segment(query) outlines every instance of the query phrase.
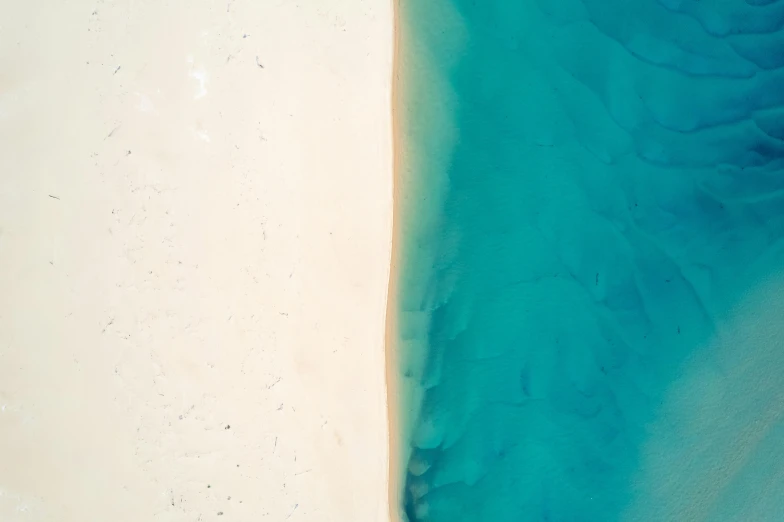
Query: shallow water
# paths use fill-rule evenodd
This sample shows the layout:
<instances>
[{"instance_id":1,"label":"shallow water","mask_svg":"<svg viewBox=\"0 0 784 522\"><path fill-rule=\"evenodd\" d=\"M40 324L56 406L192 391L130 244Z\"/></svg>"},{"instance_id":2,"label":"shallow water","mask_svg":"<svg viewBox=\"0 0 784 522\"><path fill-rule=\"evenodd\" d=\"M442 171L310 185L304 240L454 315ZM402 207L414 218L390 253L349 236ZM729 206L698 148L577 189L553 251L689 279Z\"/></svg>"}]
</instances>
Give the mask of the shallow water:
<instances>
[{"instance_id":1,"label":"shallow water","mask_svg":"<svg viewBox=\"0 0 784 522\"><path fill-rule=\"evenodd\" d=\"M405 438L408 444L401 495L409 521L539 521L784 520L784 404L784 306L779 305L784 256L784 0L484 0L406 1L400 11L404 40L401 65L407 82L403 106L404 148L409 154L399 312Z\"/></svg>"}]
</instances>

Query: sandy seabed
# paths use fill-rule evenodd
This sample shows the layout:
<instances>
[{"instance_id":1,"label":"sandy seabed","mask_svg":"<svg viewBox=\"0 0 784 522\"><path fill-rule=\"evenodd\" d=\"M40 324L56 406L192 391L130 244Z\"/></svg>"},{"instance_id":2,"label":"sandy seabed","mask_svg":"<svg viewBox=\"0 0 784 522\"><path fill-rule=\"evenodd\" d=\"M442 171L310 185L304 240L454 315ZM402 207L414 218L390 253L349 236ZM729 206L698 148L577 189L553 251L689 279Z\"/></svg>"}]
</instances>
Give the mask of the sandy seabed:
<instances>
[{"instance_id":1,"label":"sandy seabed","mask_svg":"<svg viewBox=\"0 0 784 522\"><path fill-rule=\"evenodd\" d=\"M178 2L77 0L72 2L6 2L0 9L0 165L0 519L6 522L265 520L367 522L388 520L388 424L385 400L384 327L392 222L392 134L390 114L393 12L390 1L273 3L238 0Z\"/></svg>"}]
</instances>

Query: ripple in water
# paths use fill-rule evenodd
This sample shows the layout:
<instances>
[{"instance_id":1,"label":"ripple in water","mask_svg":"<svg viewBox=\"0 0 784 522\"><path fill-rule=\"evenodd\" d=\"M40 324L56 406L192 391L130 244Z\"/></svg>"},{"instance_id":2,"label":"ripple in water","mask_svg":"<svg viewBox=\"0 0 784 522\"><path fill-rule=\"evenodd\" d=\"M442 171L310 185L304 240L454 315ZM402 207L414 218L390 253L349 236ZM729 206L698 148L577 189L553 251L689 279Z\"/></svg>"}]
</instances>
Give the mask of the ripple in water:
<instances>
[{"instance_id":1,"label":"ripple in water","mask_svg":"<svg viewBox=\"0 0 784 522\"><path fill-rule=\"evenodd\" d=\"M784 252L784 2L773 0L484 0L404 1L400 11L405 37L402 65L409 82L403 106L406 146L413 155L402 272L399 316L402 354L401 384L411 400L403 404L407 456L402 483L404 510L410 522L784 520L784 345L781 328Z\"/></svg>"}]
</instances>

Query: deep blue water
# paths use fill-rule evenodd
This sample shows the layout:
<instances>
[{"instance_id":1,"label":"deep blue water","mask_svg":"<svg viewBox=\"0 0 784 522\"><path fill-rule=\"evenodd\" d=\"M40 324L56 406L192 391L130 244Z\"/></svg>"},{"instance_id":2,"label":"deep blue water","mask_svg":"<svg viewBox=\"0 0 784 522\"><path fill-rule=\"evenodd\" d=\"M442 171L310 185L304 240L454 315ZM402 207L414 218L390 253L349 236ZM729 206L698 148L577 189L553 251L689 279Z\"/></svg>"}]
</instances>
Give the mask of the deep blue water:
<instances>
[{"instance_id":1,"label":"deep blue water","mask_svg":"<svg viewBox=\"0 0 784 522\"><path fill-rule=\"evenodd\" d=\"M410 521L453 522L743 520L784 520L784 396L784 344L777 326L784 318L775 289L784 264L784 0L402 0L403 70L409 83L404 96L404 146L409 152L400 297L405 444L403 508Z\"/></svg>"}]
</instances>

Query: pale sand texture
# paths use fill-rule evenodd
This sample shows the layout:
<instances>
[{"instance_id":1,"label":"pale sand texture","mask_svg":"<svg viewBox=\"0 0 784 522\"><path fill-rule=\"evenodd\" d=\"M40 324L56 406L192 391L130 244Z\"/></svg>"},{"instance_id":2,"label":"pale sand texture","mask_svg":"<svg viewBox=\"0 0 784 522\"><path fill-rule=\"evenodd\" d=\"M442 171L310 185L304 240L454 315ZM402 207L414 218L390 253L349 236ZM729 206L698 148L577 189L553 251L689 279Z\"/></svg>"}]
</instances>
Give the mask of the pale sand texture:
<instances>
[{"instance_id":1,"label":"pale sand texture","mask_svg":"<svg viewBox=\"0 0 784 522\"><path fill-rule=\"evenodd\" d=\"M392 160L390 102L392 55L392 7L388 0L309 2L75 0L68 2L3 2L0 11L0 521L269 521L370 522L387 520L387 424L384 383L384 319L391 237Z\"/></svg>"}]
</instances>

